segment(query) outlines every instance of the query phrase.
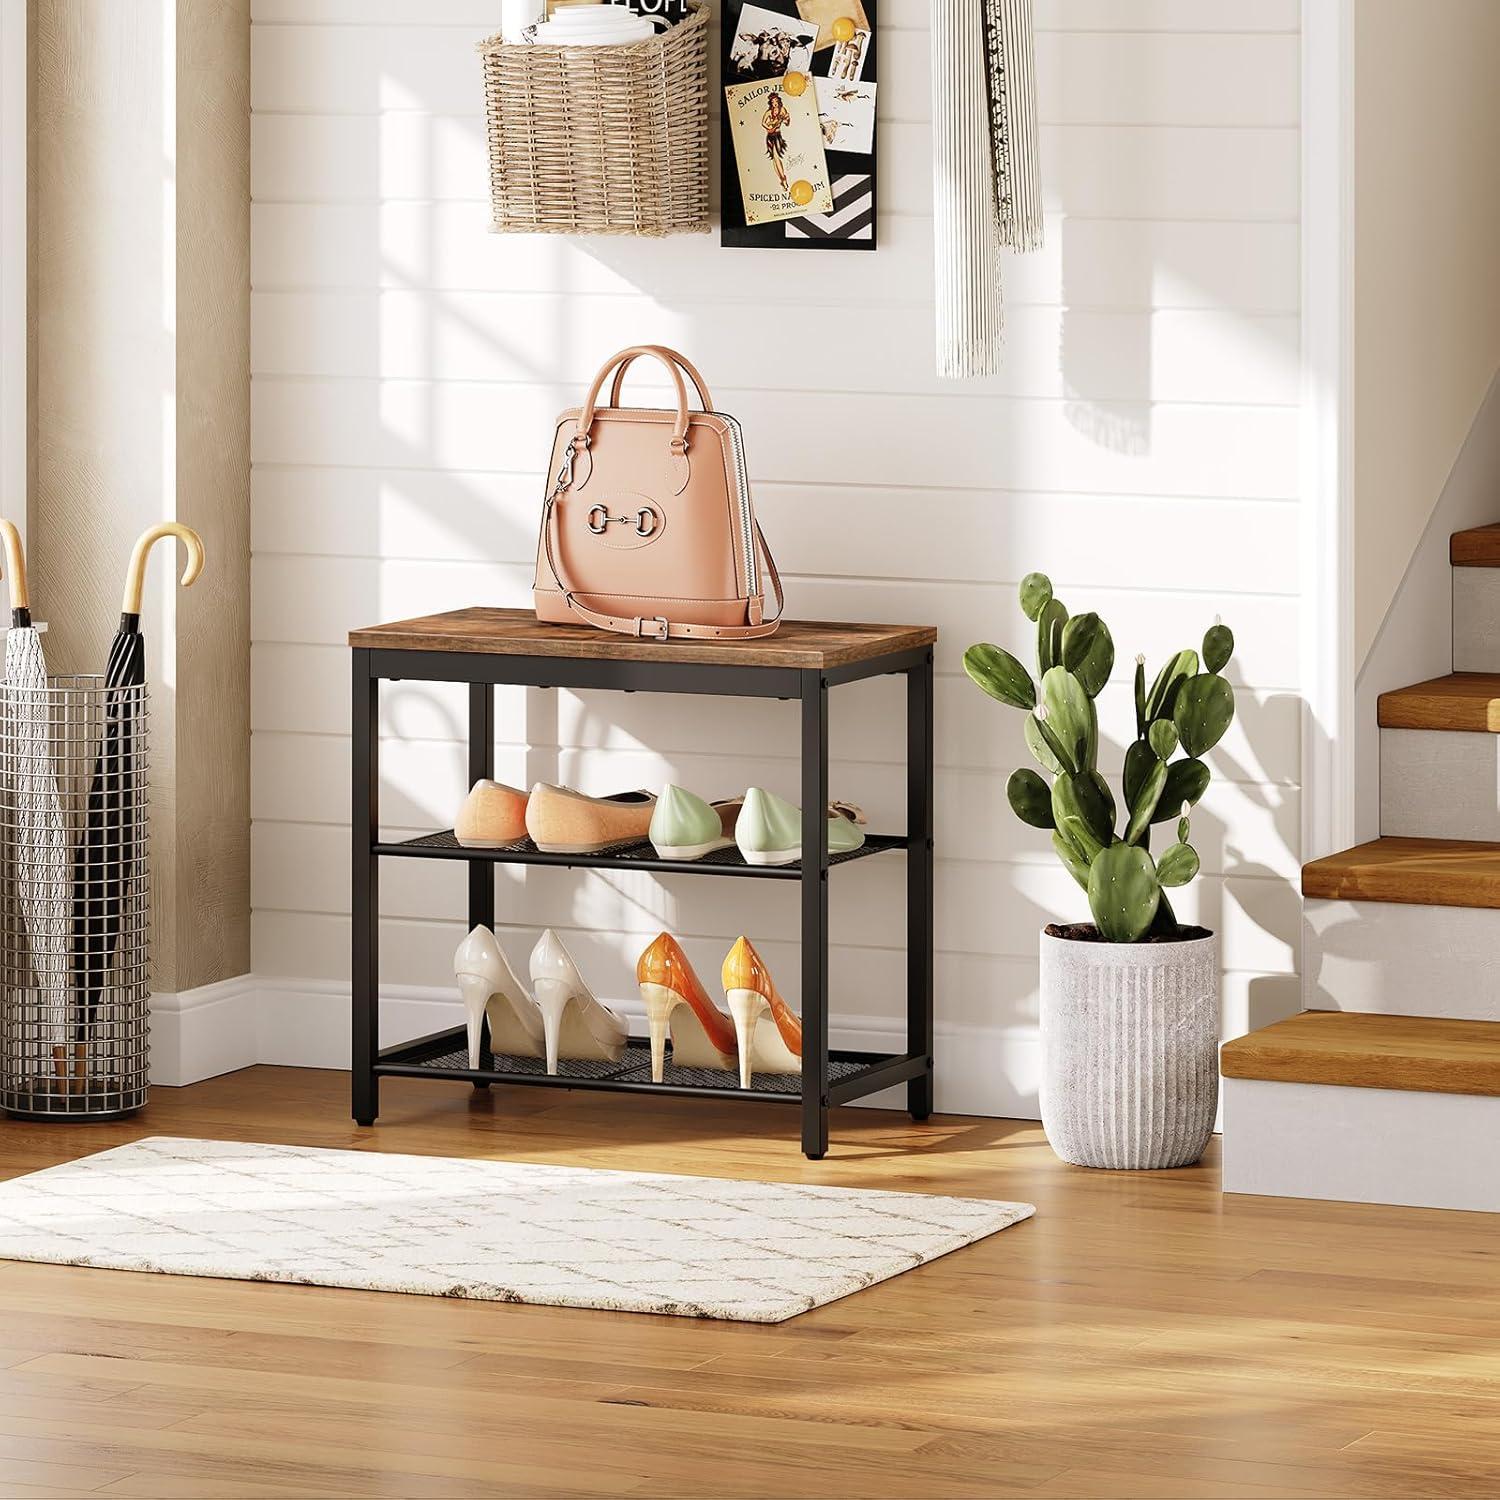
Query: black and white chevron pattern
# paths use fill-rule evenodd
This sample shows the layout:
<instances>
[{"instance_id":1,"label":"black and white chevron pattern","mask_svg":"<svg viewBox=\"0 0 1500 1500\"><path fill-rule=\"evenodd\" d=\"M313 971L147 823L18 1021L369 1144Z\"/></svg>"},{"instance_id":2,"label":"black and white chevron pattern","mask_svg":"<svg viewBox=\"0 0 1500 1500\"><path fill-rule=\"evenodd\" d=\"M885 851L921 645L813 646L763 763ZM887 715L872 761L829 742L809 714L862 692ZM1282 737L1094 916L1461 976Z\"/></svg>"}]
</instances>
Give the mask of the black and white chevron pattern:
<instances>
[{"instance_id":1,"label":"black and white chevron pattern","mask_svg":"<svg viewBox=\"0 0 1500 1500\"><path fill-rule=\"evenodd\" d=\"M845 174L832 182L833 206L831 212L806 215L786 222L787 238L816 241L874 241L874 203L873 180L870 174Z\"/></svg>"}]
</instances>

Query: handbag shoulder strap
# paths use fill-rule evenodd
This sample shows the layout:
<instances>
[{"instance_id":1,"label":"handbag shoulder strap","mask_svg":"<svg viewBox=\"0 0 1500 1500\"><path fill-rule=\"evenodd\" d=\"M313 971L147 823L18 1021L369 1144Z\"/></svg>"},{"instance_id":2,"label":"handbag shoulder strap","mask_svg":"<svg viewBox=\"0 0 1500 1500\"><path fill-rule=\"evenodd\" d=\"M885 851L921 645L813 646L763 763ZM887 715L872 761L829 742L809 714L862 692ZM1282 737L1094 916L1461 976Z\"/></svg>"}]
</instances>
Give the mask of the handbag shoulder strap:
<instances>
[{"instance_id":1,"label":"handbag shoulder strap","mask_svg":"<svg viewBox=\"0 0 1500 1500\"><path fill-rule=\"evenodd\" d=\"M755 544L765 562L776 600L776 614L768 619L742 626L715 626L672 621L667 616L639 617L617 616L594 610L580 603L558 561L553 544L556 504L563 487L559 486L546 500L542 528L547 561L562 591L563 601L570 612L583 622L600 629L638 638L662 640L675 639L748 639L769 636L778 629L784 608L784 596L778 572L759 525L755 524ZM750 601L751 606L759 606L759 599Z\"/></svg>"}]
</instances>

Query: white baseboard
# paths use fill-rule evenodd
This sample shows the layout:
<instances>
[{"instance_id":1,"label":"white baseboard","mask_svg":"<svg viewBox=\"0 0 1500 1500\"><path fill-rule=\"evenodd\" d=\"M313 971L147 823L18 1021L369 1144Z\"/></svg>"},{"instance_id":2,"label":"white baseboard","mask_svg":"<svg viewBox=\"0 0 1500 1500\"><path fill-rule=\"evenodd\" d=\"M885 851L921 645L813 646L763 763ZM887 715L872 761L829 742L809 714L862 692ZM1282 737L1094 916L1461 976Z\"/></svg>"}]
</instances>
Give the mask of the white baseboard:
<instances>
[{"instance_id":1,"label":"white baseboard","mask_svg":"<svg viewBox=\"0 0 1500 1500\"><path fill-rule=\"evenodd\" d=\"M350 1062L350 991L346 983L249 975L191 991L152 997L152 1083L160 1085L187 1084L258 1063L347 1070ZM935 1042L936 1104L941 1111L1008 1118L1038 1118L1037 1089L1040 1072L1040 1042L1036 1029L937 1024ZM380 1011L381 1045L390 1045L463 1023L462 1009L450 990L439 988L383 985ZM836 1017L830 1029L834 1047L896 1053L904 1048L904 1033L895 1022L875 1017ZM904 1108L904 1090L894 1089L863 1102L875 1107ZM644 1033L644 1015L637 1002L611 1000Z\"/></svg>"},{"instance_id":2,"label":"white baseboard","mask_svg":"<svg viewBox=\"0 0 1500 1500\"><path fill-rule=\"evenodd\" d=\"M150 1080L153 1085L173 1086L187 1084L252 1065L258 1060L257 1021L261 986L254 975L245 975L187 991L152 995L150 1018Z\"/></svg>"},{"instance_id":3,"label":"white baseboard","mask_svg":"<svg viewBox=\"0 0 1500 1500\"><path fill-rule=\"evenodd\" d=\"M1232 1079L1224 1080L1223 1188L1224 1192L1493 1212L1500 1211L1500 1182L1490 1145L1500 1124L1500 1099L1493 1097Z\"/></svg>"}]
</instances>

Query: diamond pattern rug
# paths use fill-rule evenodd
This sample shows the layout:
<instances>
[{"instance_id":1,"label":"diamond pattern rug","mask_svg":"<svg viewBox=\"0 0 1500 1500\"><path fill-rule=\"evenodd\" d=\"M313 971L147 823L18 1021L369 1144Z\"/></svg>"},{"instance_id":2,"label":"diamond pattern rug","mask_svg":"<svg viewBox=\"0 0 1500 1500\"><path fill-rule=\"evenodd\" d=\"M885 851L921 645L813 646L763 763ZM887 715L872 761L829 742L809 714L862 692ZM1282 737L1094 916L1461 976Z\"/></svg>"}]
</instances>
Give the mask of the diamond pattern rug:
<instances>
[{"instance_id":1,"label":"diamond pattern rug","mask_svg":"<svg viewBox=\"0 0 1500 1500\"><path fill-rule=\"evenodd\" d=\"M139 1141L0 1184L0 1259L758 1322L779 1322L909 1270L1032 1216L1033 1205L923 1195L513 1163L159 1137Z\"/></svg>"}]
</instances>

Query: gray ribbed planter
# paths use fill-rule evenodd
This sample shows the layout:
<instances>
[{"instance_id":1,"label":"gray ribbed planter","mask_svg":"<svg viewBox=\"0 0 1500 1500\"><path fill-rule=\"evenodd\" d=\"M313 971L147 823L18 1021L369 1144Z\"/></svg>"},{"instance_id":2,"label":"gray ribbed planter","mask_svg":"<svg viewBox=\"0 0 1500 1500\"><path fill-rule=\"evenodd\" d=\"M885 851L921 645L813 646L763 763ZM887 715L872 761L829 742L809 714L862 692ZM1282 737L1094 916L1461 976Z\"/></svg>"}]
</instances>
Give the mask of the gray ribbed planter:
<instances>
[{"instance_id":1,"label":"gray ribbed planter","mask_svg":"<svg viewBox=\"0 0 1500 1500\"><path fill-rule=\"evenodd\" d=\"M1200 1158L1211 1134L1217 1106L1220 1027L1220 976L1215 935L1179 943L1117 944L1059 938L1041 935L1042 1120L1050 1145L1062 1159L1083 1166L1123 1169L1167 1168L1192 1164Z\"/></svg>"}]
</instances>

